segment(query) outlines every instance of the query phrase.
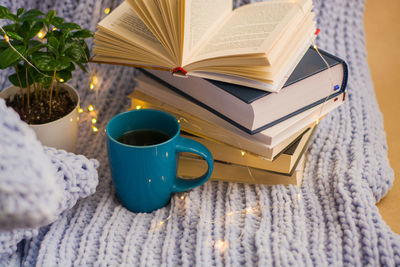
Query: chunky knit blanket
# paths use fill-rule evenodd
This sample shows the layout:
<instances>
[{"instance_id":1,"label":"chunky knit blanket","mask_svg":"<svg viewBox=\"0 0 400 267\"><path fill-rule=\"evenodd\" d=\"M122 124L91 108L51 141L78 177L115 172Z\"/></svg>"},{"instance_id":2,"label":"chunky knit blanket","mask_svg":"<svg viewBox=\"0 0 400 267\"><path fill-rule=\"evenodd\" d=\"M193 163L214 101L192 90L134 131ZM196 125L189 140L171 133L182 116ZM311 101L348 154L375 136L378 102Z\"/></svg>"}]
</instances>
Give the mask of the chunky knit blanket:
<instances>
[{"instance_id":1,"label":"chunky knit blanket","mask_svg":"<svg viewBox=\"0 0 400 267\"><path fill-rule=\"evenodd\" d=\"M24 122L20 120L19 116L13 109L6 107L5 101L0 98L0 233L0 266L15 264L20 265L22 243L38 235L40 227L46 226L58 219L61 213L72 208L78 200L94 193L98 182L98 174L96 169L99 165L98 161L94 159L90 160L82 155L78 155L54 148L44 147L36 138L35 132Z\"/></svg>"},{"instance_id":2,"label":"chunky knit blanket","mask_svg":"<svg viewBox=\"0 0 400 267\"><path fill-rule=\"evenodd\" d=\"M175 195L167 206L150 214L134 214L123 208L116 198L110 175L106 152L104 128L109 119L126 108L128 104L127 95L134 89L136 72L133 68L91 64L91 70L99 79L97 95L88 90L90 77L83 73L75 76L72 85L79 89L84 108L92 103L98 111L99 132L93 133L89 122L81 122L78 152L100 161L99 176L99 185L95 194L77 203L75 207L61 214L57 221L46 227L40 228L37 237L20 242L19 251L10 257L8 264L12 263L25 266L158 266L220 266L224 265L235 266L305 265L390 266L400 265L400 237L392 232L382 219L375 205L387 192L393 182L393 173L387 161L387 149L381 114L378 108L367 64L363 26L364 0L319 0L314 2L318 25L321 30L317 42L318 46L346 60L349 66L348 97L346 103L322 120L308 152L303 187L281 186L246 185L233 183L209 182L182 195ZM36 7L45 10L52 8L60 15L94 30L98 22L105 16L104 9L116 7L120 1L106 0L47 0L17 1L0 0L0 4L9 6L14 10L22 5L26 8ZM0 88L7 86L6 75L3 71L0 75Z\"/></svg>"}]
</instances>

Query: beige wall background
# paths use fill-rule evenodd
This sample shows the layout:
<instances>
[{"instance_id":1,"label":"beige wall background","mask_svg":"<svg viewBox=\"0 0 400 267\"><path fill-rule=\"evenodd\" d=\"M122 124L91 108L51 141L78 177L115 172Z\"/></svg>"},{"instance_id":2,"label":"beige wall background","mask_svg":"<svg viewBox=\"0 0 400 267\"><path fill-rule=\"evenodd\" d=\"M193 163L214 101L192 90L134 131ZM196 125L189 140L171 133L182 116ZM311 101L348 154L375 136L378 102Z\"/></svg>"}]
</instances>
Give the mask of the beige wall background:
<instances>
[{"instance_id":1,"label":"beige wall background","mask_svg":"<svg viewBox=\"0 0 400 267\"><path fill-rule=\"evenodd\" d=\"M377 205L383 218L395 233L400 234L400 0L366 0L366 7L364 20L365 26L367 51L369 64L376 94L379 105L384 117L384 125L387 136L387 140L389 149L389 161L395 173L395 180L394 185L389 192Z\"/></svg>"}]
</instances>

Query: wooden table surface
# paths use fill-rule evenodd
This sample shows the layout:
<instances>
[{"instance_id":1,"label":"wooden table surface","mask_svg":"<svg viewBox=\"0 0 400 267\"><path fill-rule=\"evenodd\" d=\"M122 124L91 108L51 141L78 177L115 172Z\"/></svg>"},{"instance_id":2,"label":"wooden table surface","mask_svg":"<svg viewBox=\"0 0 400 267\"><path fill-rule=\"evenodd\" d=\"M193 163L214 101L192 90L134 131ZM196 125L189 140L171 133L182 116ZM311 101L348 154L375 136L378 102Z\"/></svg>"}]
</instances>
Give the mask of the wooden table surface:
<instances>
[{"instance_id":1,"label":"wooden table surface","mask_svg":"<svg viewBox=\"0 0 400 267\"><path fill-rule=\"evenodd\" d=\"M367 0L364 20L365 26L368 59L375 90L380 108L384 117L384 125L387 136L387 140L389 149L389 161L395 173L395 181L393 187L389 192L377 205L383 218L393 231L400 234L400 15L400 0L388 0L384 1L376 0Z\"/></svg>"}]
</instances>

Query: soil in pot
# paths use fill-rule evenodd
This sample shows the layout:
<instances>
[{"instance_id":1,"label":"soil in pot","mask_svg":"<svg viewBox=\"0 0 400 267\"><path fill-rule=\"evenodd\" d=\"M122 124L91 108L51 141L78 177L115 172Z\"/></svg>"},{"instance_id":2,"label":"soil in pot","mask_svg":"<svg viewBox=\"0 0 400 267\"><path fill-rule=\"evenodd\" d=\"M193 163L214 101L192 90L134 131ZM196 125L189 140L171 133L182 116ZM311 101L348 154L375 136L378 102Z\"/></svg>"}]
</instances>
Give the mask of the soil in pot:
<instances>
[{"instance_id":1,"label":"soil in pot","mask_svg":"<svg viewBox=\"0 0 400 267\"><path fill-rule=\"evenodd\" d=\"M30 107L27 106L27 96L28 95L24 94L24 100L19 93L15 95L6 99L6 105L13 108L16 112L20 115L21 119L29 124L42 124L54 121L70 113L74 109L76 105L68 92L61 87L58 94L54 95L51 102L52 106L51 113L49 111L49 106L50 102L48 97L43 96L42 100L35 96L34 91L30 95Z\"/></svg>"}]
</instances>

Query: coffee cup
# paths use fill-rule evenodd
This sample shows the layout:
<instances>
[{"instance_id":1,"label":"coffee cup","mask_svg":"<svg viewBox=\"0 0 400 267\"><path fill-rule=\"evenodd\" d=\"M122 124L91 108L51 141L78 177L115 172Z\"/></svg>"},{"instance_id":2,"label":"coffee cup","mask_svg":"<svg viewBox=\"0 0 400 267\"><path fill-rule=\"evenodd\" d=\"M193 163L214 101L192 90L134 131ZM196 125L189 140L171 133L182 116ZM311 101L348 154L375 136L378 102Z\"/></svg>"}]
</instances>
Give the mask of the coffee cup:
<instances>
[{"instance_id":1,"label":"coffee cup","mask_svg":"<svg viewBox=\"0 0 400 267\"><path fill-rule=\"evenodd\" d=\"M213 159L211 154L205 146L193 140L180 136L180 125L175 117L165 112L152 109L141 109L121 113L112 118L107 125L107 149L112 177L117 194L123 205L132 212L151 212L168 204L172 193L186 191L201 185L210 178L213 168ZM204 158L208 164L208 169L203 176L193 179L184 179L177 176L177 168L179 153L186 152L197 154Z\"/></svg>"}]
</instances>

